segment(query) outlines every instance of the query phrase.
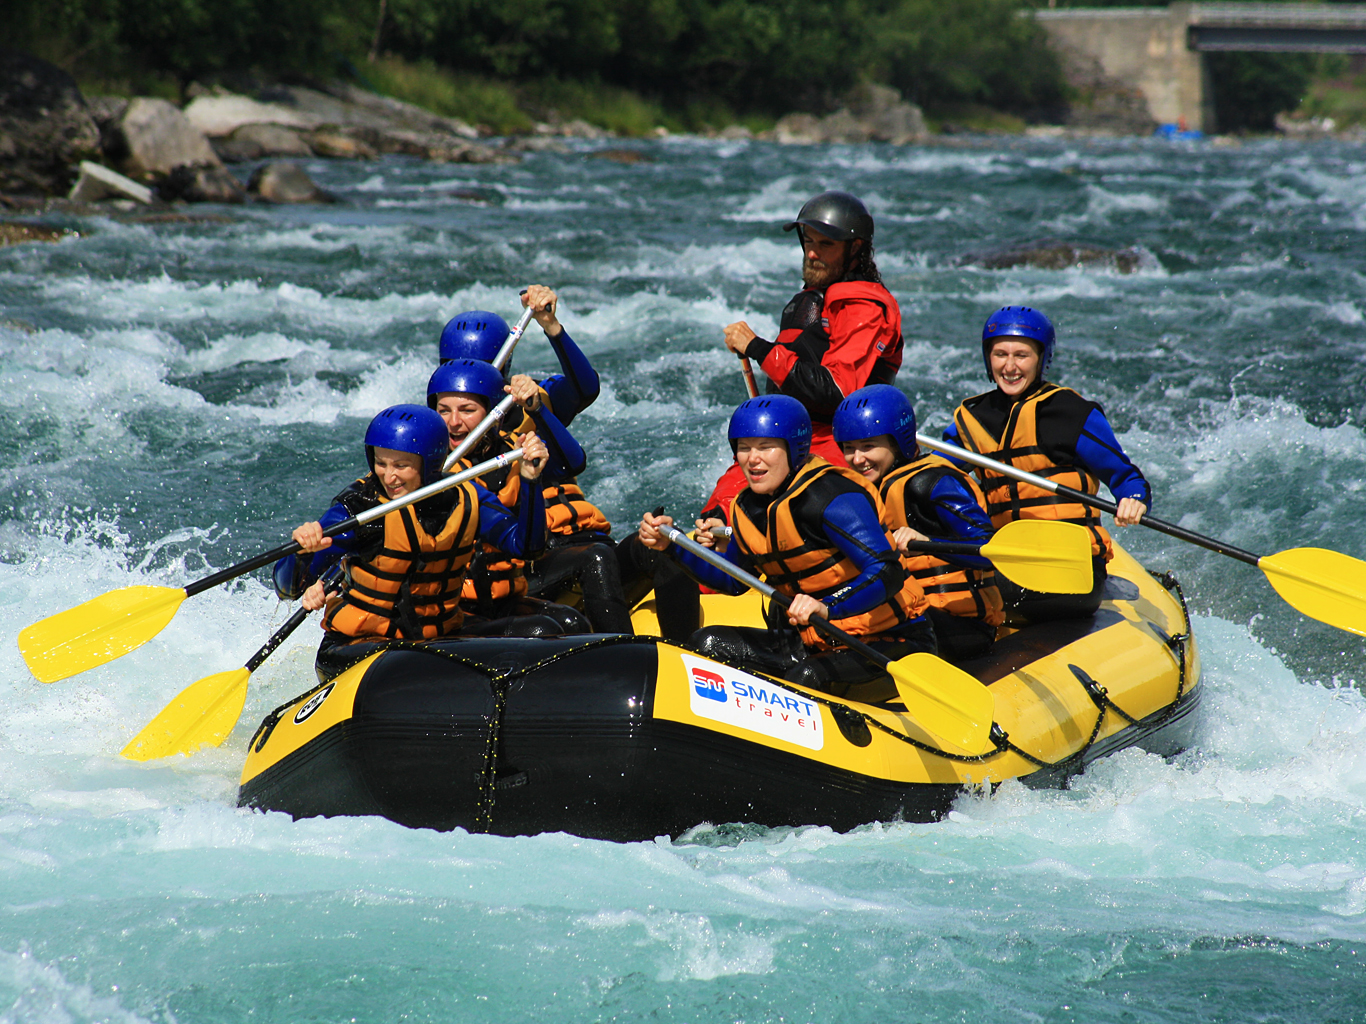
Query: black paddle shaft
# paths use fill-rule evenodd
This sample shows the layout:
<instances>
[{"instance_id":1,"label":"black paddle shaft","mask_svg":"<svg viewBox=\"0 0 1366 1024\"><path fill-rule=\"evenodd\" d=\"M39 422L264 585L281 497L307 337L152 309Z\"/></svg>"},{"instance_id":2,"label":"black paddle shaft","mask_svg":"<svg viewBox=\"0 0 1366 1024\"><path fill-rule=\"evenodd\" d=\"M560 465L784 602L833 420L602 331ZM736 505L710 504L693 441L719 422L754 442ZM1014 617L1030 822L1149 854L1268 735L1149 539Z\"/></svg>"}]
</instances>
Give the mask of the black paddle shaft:
<instances>
[{"instance_id":1,"label":"black paddle shaft","mask_svg":"<svg viewBox=\"0 0 1366 1024\"><path fill-rule=\"evenodd\" d=\"M187 597L191 597L276 561L282 558L302 551L301 545L296 541L292 541L187 585L184 589ZM323 530L322 537L332 537L352 529L361 524L358 517L350 517Z\"/></svg>"},{"instance_id":2,"label":"black paddle shaft","mask_svg":"<svg viewBox=\"0 0 1366 1024\"><path fill-rule=\"evenodd\" d=\"M867 658L875 664L884 668L892 663L892 659L836 626L823 617L814 615L808 620L811 626L831 639L838 641ZM785 610L790 606L791 600L776 590L766 596Z\"/></svg>"},{"instance_id":3,"label":"black paddle shaft","mask_svg":"<svg viewBox=\"0 0 1366 1024\"><path fill-rule=\"evenodd\" d=\"M962 554L975 555L980 554L981 549L984 545L980 543L935 541L913 541L908 544L906 551L936 554Z\"/></svg>"},{"instance_id":4,"label":"black paddle shaft","mask_svg":"<svg viewBox=\"0 0 1366 1024\"><path fill-rule=\"evenodd\" d=\"M312 613L300 606L248 661L245 666L248 672L254 672L303 622ZM322 576L325 592L330 593L340 590L340 566L334 565Z\"/></svg>"},{"instance_id":5,"label":"black paddle shaft","mask_svg":"<svg viewBox=\"0 0 1366 1024\"><path fill-rule=\"evenodd\" d=\"M1186 530L1176 525L1146 514L1138 521L1140 525L1146 526L1157 531L1236 559L1254 566L1259 565L1260 557L1252 553L1209 537ZM1092 507L1114 514L1118 507L1116 502L1083 492L1058 484L1055 493Z\"/></svg>"},{"instance_id":6,"label":"black paddle shaft","mask_svg":"<svg viewBox=\"0 0 1366 1024\"><path fill-rule=\"evenodd\" d=\"M663 526L659 530L674 543L707 562L738 581L756 590L784 609L790 608L791 599L777 591L770 585L735 565L718 553L699 544L674 526ZM892 659L837 627L821 616L812 616L809 621L812 627L862 655L881 668L885 668L892 663Z\"/></svg>"}]
</instances>

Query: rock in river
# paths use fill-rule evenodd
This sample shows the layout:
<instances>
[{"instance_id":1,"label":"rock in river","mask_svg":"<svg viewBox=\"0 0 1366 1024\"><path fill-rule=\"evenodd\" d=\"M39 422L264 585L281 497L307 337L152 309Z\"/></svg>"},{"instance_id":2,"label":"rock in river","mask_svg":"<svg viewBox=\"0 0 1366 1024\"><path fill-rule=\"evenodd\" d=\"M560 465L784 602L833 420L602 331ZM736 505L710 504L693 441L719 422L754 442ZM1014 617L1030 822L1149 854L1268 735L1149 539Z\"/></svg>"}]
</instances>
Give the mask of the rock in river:
<instances>
[{"instance_id":1,"label":"rock in river","mask_svg":"<svg viewBox=\"0 0 1366 1024\"><path fill-rule=\"evenodd\" d=\"M1094 243L1053 238L1037 240L998 246L966 253L958 257L953 264L960 266L975 266L990 270L998 270L1024 266L1053 270L1076 268L1108 270L1122 274L1158 268L1159 264L1155 256L1141 245L1114 248Z\"/></svg>"}]
</instances>

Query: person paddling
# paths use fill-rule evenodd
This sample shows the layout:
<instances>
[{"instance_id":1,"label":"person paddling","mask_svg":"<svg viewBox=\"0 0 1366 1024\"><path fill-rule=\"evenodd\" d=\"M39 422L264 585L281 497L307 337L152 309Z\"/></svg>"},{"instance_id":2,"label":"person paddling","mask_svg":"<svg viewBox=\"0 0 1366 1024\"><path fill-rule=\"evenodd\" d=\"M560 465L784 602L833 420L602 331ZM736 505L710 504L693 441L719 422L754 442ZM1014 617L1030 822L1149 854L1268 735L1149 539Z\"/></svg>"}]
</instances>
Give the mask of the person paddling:
<instances>
[{"instance_id":1,"label":"person paddling","mask_svg":"<svg viewBox=\"0 0 1366 1024\"><path fill-rule=\"evenodd\" d=\"M1025 306L1004 306L989 317L982 331L983 355L988 377L996 383L996 389L966 400L955 411L953 424L944 431L944 440L1089 494L1096 494L1103 481L1117 501L1116 523L1123 527L1137 523L1152 503L1149 484L1121 447L1101 407L1071 389L1044 381L1043 374L1052 361L1056 338L1054 326L1042 312ZM1043 594L1019 588L1006 579L997 580L1010 617L1032 622L1091 615L1099 608L1113 546L1096 510L986 469L977 469L993 524L998 528L1017 519L1049 519L1080 523L1092 533L1094 588L1086 595Z\"/></svg>"},{"instance_id":2,"label":"person paddling","mask_svg":"<svg viewBox=\"0 0 1366 1024\"><path fill-rule=\"evenodd\" d=\"M322 518L296 527L292 536L309 558L289 555L275 564L276 589L285 600L302 595L302 606L310 611L327 605L320 656L330 647L363 639L430 640L460 632L464 615L459 603L465 573L478 541L490 543L519 558L535 557L543 548L545 539L544 509L538 486L527 487L530 498L514 516L486 489L472 480L331 539L322 535L325 528L438 480L450 445L448 429L436 411L418 405L398 405L383 410L371 422L363 438L370 471L340 493ZM534 433L523 436L520 474L528 484L537 481L550 453ZM340 558L346 571L340 595L326 599L319 576Z\"/></svg>"},{"instance_id":3,"label":"person paddling","mask_svg":"<svg viewBox=\"0 0 1366 1024\"><path fill-rule=\"evenodd\" d=\"M512 394L533 424L551 454L540 483L569 478L584 468L584 454L578 443L538 397L538 385L527 375L515 375L507 386L498 370L489 363L461 358L439 366L428 382L427 404L447 423L450 449L455 450L506 393ZM591 623L575 608L529 597L524 560L509 556L496 546L483 542L472 558L462 589L462 604L467 614L466 630L474 628L484 635L536 636L592 632ZM500 504L515 511L523 497L519 467L515 462L482 477L479 483L497 495ZM450 471L456 471L518 447L522 439L509 431L489 431Z\"/></svg>"},{"instance_id":4,"label":"person paddling","mask_svg":"<svg viewBox=\"0 0 1366 1024\"><path fill-rule=\"evenodd\" d=\"M569 426L577 414L594 402L600 393L600 378L588 359L557 318L558 295L546 285L532 284L521 294L521 301L541 327L561 366L561 373L548 376L539 383L545 398L563 425ZM439 358L442 363L464 358L490 363L496 358L511 331L507 322L497 314L481 310L471 310L452 317L444 327L439 342ZM517 432L531 427L525 424Z\"/></svg>"},{"instance_id":5,"label":"person paddling","mask_svg":"<svg viewBox=\"0 0 1366 1024\"><path fill-rule=\"evenodd\" d=\"M926 614L934 629L940 655L953 663L987 654L1003 619L1002 600L990 561L978 555L936 555L906 550L915 541L986 543L995 532L985 510L985 500L975 481L942 456L920 452L916 439L916 415L910 400L893 385L875 384L855 391L837 407L832 430L850 467L879 488L884 510L882 522L901 552L903 565L924 591L928 604Z\"/></svg>"},{"instance_id":6,"label":"person paddling","mask_svg":"<svg viewBox=\"0 0 1366 1024\"><path fill-rule=\"evenodd\" d=\"M901 315L898 303L883 284L873 255L874 219L863 202L845 191L827 191L810 198L783 230L796 231L802 252L802 290L792 297L782 311L776 340L761 339L746 321L732 323L724 329L723 342L730 351L754 360L769 379L767 391L792 396L804 406L813 424L812 451L834 464L843 463L843 454L833 438L831 421L838 403L854 391L871 383L893 383L902 361ZM719 480L700 517L704 519L727 515L731 500L746 484L739 466L731 466Z\"/></svg>"},{"instance_id":7,"label":"person paddling","mask_svg":"<svg viewBox=\"0 0 1366 1024\"><path fill-rule=\"evenodd\" d=\"M575 475L549 481L544 493L549 519L549 552L527 571L528 593L553 601L577 584L583 593L584 612L597 633L630 633L632 626L609 520L586 496ZM542 403L564 426L599 395L599 377L556 316L558 299L553 290L541 285L530 285L522 295L522 301L545 332L560 361L563 373L545 378L525 407L527 414L521 425L511 428L516 433L536 427L530 413ZM443 363L459 357L491 362L509 333L506 322L490 313L477 311L452 320L443 333L440 353Z\"/></svg>"},{"instance_id":8,"label":"person paddling","mask_svg":"<svg viewBox=\"0 0 1366 1024\"><path fill-rule=\"evenodd\" d=\"M719 626L700 629L690 641L703 654L841 696L853 687L876 681L891 686L887 675L860 653L830 645L810 624L813 615L823 617L893 659L921 651L936 652L935 634L923 614L927 605L922 589L905 571L880 521L881 509L875 488L852 470L810 454L811 422L802 404L789 396L768 396L745 401L732 415L727 435L748 485L733 501L730 511L735 534L722 553L732 563L767 578L768 584L793 599L785 614L770 605L770 629ZM669 516L644 515L638 533L642 545L671 555L705 585L726 593L742 593L744 586L703 560L672 545L657 527L673 522ZM710 531L700 531L697 541L708 547L717 547Z\"/></svg>"}]
</instances>

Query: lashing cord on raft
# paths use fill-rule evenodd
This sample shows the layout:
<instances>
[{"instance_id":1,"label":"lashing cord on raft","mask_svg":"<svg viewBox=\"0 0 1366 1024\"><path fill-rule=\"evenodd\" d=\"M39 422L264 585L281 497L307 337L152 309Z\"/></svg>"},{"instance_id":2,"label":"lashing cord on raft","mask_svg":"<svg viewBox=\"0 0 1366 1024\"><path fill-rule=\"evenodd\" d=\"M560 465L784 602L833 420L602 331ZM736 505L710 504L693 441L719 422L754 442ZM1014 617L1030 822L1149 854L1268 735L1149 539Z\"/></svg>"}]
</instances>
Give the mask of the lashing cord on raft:
<instances>
[{"instance_id":1,"label":"lashing cord on raft","mask_svg":"<svg viewBox=\"0 0 1366 1024\"><path fill-rule=\"evenodd\" d=\"M580 651L653 639L701 654L684 644L633 634L611 635L565 649L526 666L502 672L447 650L401 639L385 640L366 647L365 657L390 650L410 650L447 659L486 676L495 700L493 714L489 717L483 767L480 774L480 797L473 831L490 832L497 787L498 754L507 693L512 682ZM806 690L797 690L782 680L769 677L770 683L830 709L833 718L856 716L869 726L924 752L957 763L982 763L1009 751L1039 768L1051 770L1068 769L1081 761L1097 739L1107 711L1112 711L1133 726L1140 722L1112 700L1105 688L1076 666L1070 667L1099 711L1086 743L1072 754L1056 762L1046 762L1012 743L1007 733L993 722L990 735L994 750L974 756L951 753L907 735L852 707ZM1149 571L1156 581L1179 600L1183 618L1183 632L1169 636L1159 633L1178 664L1178 679L1174 699L1151 723L1155 729L1174 715L1186 690L1189 642L1191 635L1189 610L1181 587L1173 573ZM344 668L311 690L279 706L263 720L248 746L259 752L283 714L326 688Z\"/></svg>"},{"instance_id":2,"label":"lashing cord on raft","mask_svg":"<svg viewBox=\"0 0 1366 1024\"><path fill-rule=\"evenodd\" d=\"M1065 770L1080 762L1097 739L1107 711L1113 711L1131 725L1137 725L1139 720L1125 711L1110 698L1105 688L1076 666L1070 667L1098 709L1098 715L1086 743L1075 752L1056 762L1048 762L1018 747L996 723L992 724L990 735L994 750L978 755L965 755L948 752L903 733L853 707L805 690L796 690L783 680L767 677L771 683L830 709L832 716L857 715L867 725L922 751L947 760L960 763L982 763L1008 752L1013 753L1041 769ZM1191 634L1189 613L1181 586L1172 573L1159 573L1149 570L1156 581L1176 596L1182 609L1183 631L1172 637L1158 631L1164 643L1172 652L1178 666L1178 680L1174 699L1152 723L1154 728L1166 722L1176 711L1185 692L1187 677L1187 647Z\"/></svg>"},{"instance_id":3,"label":"lashing cord on raft","mask_svg":"<svg viewBox=\"0 0 1366 1024\"><path fill-rule=\"evenodd\" d=\"M532 664L503 671L445 649L399 638L367 642L360 661L380 653L406 650L443 658L484 675L488 679L494 702L493 712L488 718L483 766L480 772L478 809L471 832L489 832L492 828L492 819L498 780L497 774L501 732L508 690L517 679L547 667L562 659L586 650L653 639L632 634L619 634L603 637L556 652ZM350 666L345 666L303 695L293 698L270 713L263 721L248 746L260 752L274 727L285 713L330 685L333 680Z\"/></svg>"}]
</instances>

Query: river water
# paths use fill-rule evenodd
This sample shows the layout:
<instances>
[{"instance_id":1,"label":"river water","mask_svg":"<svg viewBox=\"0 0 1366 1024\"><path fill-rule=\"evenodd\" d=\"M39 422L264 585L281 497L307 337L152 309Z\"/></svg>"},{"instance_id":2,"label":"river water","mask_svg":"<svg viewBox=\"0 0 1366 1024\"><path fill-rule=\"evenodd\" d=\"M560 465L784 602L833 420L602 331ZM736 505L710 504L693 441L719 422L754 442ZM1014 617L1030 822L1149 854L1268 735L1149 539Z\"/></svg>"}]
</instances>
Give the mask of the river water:
<instances>
[{"instance_id":1,"label":"river water","mask_svg":"<svg viewBox=\"0 0 1366 1024\"><path fill-rule=\"evenodd\" d=\"M443 321L473 306L514 314L518 288L541 281L561 291L563 320L603 373L603 395L574 424L592 460L584 482L623 534L646 508L692 512L729 459L723 425L744 390L719 328L742 317L768 337L797 282L798 249L779 227L813 191L840 186L864 196L877 217L878 262L905 315L906 359L900 378L929 430L942 427L957 400L985 389L977 337L987 313L1006 302L1039 305L1060 329L1053 377L1102 402L1127 448L1155 483L1156 514L1262 554L1310 544L1366 558L1361 516L1366 504L1366 148L1339 143L1245 145L979 140L926 147L799 147L677 139L638 144L640 164L545 153L508 166L314 162L307 170L342 199L336 206L222 209L209 221L141 224L98 217L60 220L81 237L0 250L0 558L0 1022L553 1021L788 1022L988 1021L1366 1021L1366 651L1361 640L1303 618L1278 599L1257 570L1140 529L1122 539L1150 567L1174 570L1186 587L1205 664L1206 709L1196 747L1171 762L1133 751L1105 760L1061 792L1004 785L992 798L964 797L942 824L769 830L714 822L676 839L621 845L558 835L516 838L409 830L378 819L293 820L234 808L245 741L264 713L307 686L317 627L309 625L254 675L246 715L223 749L146 765L120 760L118 750L182 686L241 664L287 612L258 577L194 598L147 648L85 675L46 687L27 674L12 638L26 624L120 585L181 585L281 541L362 467L361 431L378 408L422 398ZM965 269L952 263L963 250L1051 235L1147 250L1140 272ZM525 371L554 369L549 347L533 325L514 362Z\"/></svg>"}]
</instances>

